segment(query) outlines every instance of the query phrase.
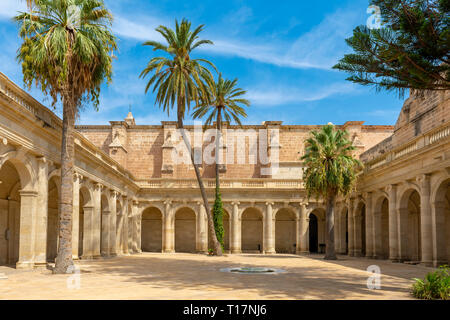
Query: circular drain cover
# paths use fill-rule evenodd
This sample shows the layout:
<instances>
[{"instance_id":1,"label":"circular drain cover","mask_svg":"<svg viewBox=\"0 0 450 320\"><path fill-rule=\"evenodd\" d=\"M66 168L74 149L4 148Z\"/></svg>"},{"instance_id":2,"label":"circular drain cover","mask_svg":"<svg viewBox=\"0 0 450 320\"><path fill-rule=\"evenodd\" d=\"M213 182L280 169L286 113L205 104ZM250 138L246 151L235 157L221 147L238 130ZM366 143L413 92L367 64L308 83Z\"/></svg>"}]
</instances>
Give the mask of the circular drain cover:
<instances>
[{"instance_id":1,"label":"circular drain cover","mask_svg":"<svg viewBox=\"0 0 450 320\"><path fill-rule=\"evenodd\" d=\"M237 273L252 274L268 274L273 273L271 274L285 272L284 270L264 267L234 267L232 268L225 268L220 270L220 271L225 272Z\"/></svg>"}]
</instances>

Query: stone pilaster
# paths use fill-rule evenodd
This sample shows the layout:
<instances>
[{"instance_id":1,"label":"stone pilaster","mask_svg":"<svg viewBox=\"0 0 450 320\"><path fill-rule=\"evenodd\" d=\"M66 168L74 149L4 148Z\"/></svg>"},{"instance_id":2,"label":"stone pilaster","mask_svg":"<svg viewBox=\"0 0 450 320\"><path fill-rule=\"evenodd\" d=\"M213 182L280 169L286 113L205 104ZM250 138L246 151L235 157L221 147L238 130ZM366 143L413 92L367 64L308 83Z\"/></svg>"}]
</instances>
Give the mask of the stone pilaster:
<instances>
[{"instance_id":1,"label":"stone pilaster","mask_svg":"<svg viewBox=\"0 0 450 320\"><path fill-rule=\"evenodd\" d=\"M309 253L309 235L308 231L309 225L309 220L307 216L307 211L306 204L301 202L300 207L300 214L298 226L297 247L297 253L300 254L305 254Z\"/></svg>"},{"instance_id":2,"label":"stone pilaster","mask_svg":"<svg viewBox=\"0 0 450 320\"><path fill-rule=\"evenodd\" d=\"M100 247L102 234L102 226L101 217L102 213L101 202L101 197L103 186L98 183L94 185L93 202L94 208L92 220L92 238L93 244L92 242L93 258L97 258L101 256Z\"/></svg>"},{"instance_id":3,"label":"stone pilaster","mask_svg":"<svg viewBox=\"0 0 450 320\"><path fill-rule=\"evenodd\" d=\"M117 254L117 241L116 237L117 223L117 200L120 195L117 191L111 191L110 194L110 227L109 231L110 243L110 255L112 256L116 256Z\"/></svg>"},{"instance_id":4,"label":"stone pilaster","mask_svg":"<svg viewBox=\"0 0 450 320\"><path fill-rule=\"evenodd\" d=\"M47 237L48 215L48 162L45 157L37 157L38 173L38 182L37 186L38 190L36 214L36 220L35 243L34 253L35 257L34 260L35 266L46 266Z\"/></svg>"},{"instance_id":5,"label":"stone pilaster","mask_svg":"<svg viewBox=\"0 0 450 320\"><path fill-rule=\"evenodd\" d=\"M35 215L38 192L34 191L23 190L19 192L20 194L20 213L19 258L18 262L16 264L16 269L28 269L34 267L34 258L35 236L35 230L36 224Z\"/></svg>"},{"instance_id":6,"label":"stone pilaster","mask_svg":"<svg viewBox=\"0 0 450 320\"><path fill-rule=\"evenodd\" d=\"M374 256L374 232L373 228L374 224L374 216L373 212L372 193L368 192L364 194L364 197L366 201L366 222L365 226L366 244L366 257L371 258Z\"/></svg>"},{"instance_id":7,"label":"stone pilaster","mask_svg":"<svg viewBox=\"0 0 450 320\"><path fill-rule=\"evenodd\" d=\"M354 225L355 227L354 220L354 210L355 212L354 205L354 199L350 199L349 201L348 199L348 247L349 245L348 251L348 255L350 256L354 256L354 249L355 251L354 244L354 239L355 241L354 232Z\"/></svg>"}]
</instances>

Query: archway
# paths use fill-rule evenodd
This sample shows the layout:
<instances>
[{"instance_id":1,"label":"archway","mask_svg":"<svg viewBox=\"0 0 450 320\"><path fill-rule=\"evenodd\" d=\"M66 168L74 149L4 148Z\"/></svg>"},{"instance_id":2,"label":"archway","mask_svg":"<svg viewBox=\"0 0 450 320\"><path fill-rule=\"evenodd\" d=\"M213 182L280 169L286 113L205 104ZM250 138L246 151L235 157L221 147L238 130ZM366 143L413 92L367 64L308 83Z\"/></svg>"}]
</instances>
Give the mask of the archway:
<instances>
[{"instance_id":1,"label":"archway","mask_svg":"<svg viewBox=\"0 0 450 320\"><path fill-rule=\"evenodd\" d=\"M47 230L47 246L46 253L48 262L54 262L57 254L58 240L59 221L58 220L59 215L58 212L59 205L58 196L58 190L57 185L59 177L52 177L48 183L48 207Z\"/></svg>"},{"instance_id":2,"label":"archway","mask_svg":"<svg viewBox=\"0 0 450 320\"><path fill-rule=\"evenodd\" d=\"M404 192L401 198L399 211L400 215L400 257L402 261L413 261L417 262L421 261L421 230L420 207L420 194L414 189L410 189Z\"/></svg>"},{"instance_id":3,"label":"archway","mask_svg":"<svg viewBox=\"0 0 450 320\"><path fill-rule=\"evenodd\" d=\"M224 249L225 251L229 251L230 249L230 217L229 213L225 210L223 212L223 219L224 237Z\"/></svg>"},{"instance_id":4,"label":"archway","mask_svg":"<svg viewBox=\"0 0 450 320\"><path fill-rule=\"evenodd\" d=\"M309 229L308 227L309 233L309 249L310 253L317 253L319 252L319 248L318 227L318 220L317 216L313 213L311 213L309 217Z\"/></svg>"},{"instance_id":5,"label":"archway","mask_svg":"<svg viewBox=\"0 0 450 320\"><path fill-rule=\"evenodd\" d=\"M262 252L263 248L263 216L261 212L255 208L247 208L242 214L242 225L241 229L242 249L243 252L256 253Z\"/></svg>"},{"instance_id":6,"label":"archway","mask_svg":"<svg viewBox=\"0 0 450 320\"><path fill-rule=\"evenodd\" d=\"M185 207L178 210L175 215L175 252L196 252L196 215L194 211L190 208Z\"/></svg>"},{"instance_id":7,"label":"archway","mask_svg":"<svg viewBox=\"0 0 450 320\"><path fill-rule=\"evenodd\" d=\"M291 210L286 208L282 208L276 213L275 230L275 247L276 253L290 253L295 254L296 250L296 218L295 213Z\"/></svg>"},{"instance_id":8,"label":"archway","mask_svg":"<svg viewBox=\"0 0 450 320\"><path fill-rule=\"evenodd\" d=\"M341 212L339 223L340 223L340 229L339 227L340 232L339 236L340 244L340 253L343 254L347 255L348 253L349 242L348 229L348 209L346 206Z\"/></svg>"},{"instance_id":9,"label":"archway","mask_svg":"<svg viewBox=\"0 0 450 320\"><path fill-rule=\"evenodd\" d=\"M144 210L142 214L141 239L141 247L143 252L162 252L162 230L163 226L162 221L162 213L158 208L154 207L149 207Z\"/></svg>"},{"instance_id":10,"label":"archway","mask_svg":"<svg viewBox=\"0 0 450 320\"><path fill-rule=\"evenodd\" d=\"M450 178L440 184L435 197L434 204L436 227L436 237L435 242L436 250L436 256L434 259L435 266L439 266L445 264L450 264Z\"/></svg>"},{"instance_id":11,"label":"archway","mask_svg":"<svg viewBox=\"0 0 450 320\"><path fill-rule=\"evenodd\" d=\"M20 211L20 197L19 190L21 190L21 183L18 171L17 171L15 166L10 161L6 161L0 169L0 253L0 265L15 265L19 259L19 247Z\"/></svg>"}]
</instances>

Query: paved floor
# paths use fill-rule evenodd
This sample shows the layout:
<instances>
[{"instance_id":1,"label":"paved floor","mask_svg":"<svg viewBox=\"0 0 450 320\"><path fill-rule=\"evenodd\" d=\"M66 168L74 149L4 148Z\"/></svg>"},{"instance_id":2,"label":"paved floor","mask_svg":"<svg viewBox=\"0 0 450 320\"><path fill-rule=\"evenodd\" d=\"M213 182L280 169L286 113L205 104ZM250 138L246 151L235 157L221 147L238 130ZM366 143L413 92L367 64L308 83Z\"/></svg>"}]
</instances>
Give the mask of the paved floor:
<instances>
[{"instance_id":1,"label":"paved floor","mask_svg":"<svg viewBox=\"0 0 450 320\"><path fill-rule=\"evenodd\" d=\"M0 274L6 274L7 279L0 279L0 299L171 299L192 299L196 300L211 299L411 299L409 292L414 277L422 277L433 269L418 265L409 265L393 263L386 261L340 256L338 261L324 261L320 255L303 256L291 255L266 255L246 254L217 257L195 254L170 254L145 253L138 255L79 262L81 272L79 278L75 275L52 275L49 270L22 271L0 266ZM237 266L261 266L285 269L286 273L272 274L239 274L219 272L221 268ZM370 275L366 270L369 265L378 265L381 270L381 290L371 290L367 288L367 280Z\"/></svg>"}]
</instances>

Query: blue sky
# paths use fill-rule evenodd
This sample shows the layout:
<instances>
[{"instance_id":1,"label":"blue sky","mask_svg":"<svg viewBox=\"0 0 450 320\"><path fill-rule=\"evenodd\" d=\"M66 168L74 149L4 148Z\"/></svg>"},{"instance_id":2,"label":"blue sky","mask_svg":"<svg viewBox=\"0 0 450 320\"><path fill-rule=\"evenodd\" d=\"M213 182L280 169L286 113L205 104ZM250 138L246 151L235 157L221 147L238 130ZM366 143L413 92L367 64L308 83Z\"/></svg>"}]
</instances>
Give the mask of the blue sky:
<instances>
[{"instance_id":1,"label":"blue sky","mask_svg":"<svg viewBox=\"0 0 450 320\"><path fill-rule=\"evenodd\" d=\"M258 124L266 120L280 120L287 124L324 124L330 122L341 124L348 120L363 121L367 124L394 124L403 103L394 93L376 93L374 89L353 84L345 80L347 74L330 69L349 50L344 40L351 35L354 27L365 23L370 15L366 12L369 0L332 0L328 1L282 0L276 2L264 0L234 0L222 2L209 0L174 1L170 0L105 0L115 19L112 29L118 38L119 49L114 62L113 84L102 88L100 111L96 112L91 106L86 106L79 119L78 124L107 124L111 120L120 120L126 117L130 104L137 124L158 124L162 121L175 120L175 113L169 117L154 104L154 95L144 93L146 79L140 79L139 74L151 57L157 54L141 44L148 39L161 40L155 29L160 25L173 26L175 19L188 18L194 26L205 23L205 29L201 36L214 42L215 46L206 46L196 52L194 56L210 59L227 78L239 78L238 85L248 91L247 97L253 105L247 110L248 118L242 121L247 124ZM15 59L16 51L20 44L16 25L9 19L19 10L24 10L24 0L0 0L0 70L23 88L21 69ZM51 101L34 88L30 92L36 99L49 106Z\"/></svg>"}]
</instances>

